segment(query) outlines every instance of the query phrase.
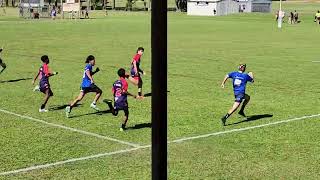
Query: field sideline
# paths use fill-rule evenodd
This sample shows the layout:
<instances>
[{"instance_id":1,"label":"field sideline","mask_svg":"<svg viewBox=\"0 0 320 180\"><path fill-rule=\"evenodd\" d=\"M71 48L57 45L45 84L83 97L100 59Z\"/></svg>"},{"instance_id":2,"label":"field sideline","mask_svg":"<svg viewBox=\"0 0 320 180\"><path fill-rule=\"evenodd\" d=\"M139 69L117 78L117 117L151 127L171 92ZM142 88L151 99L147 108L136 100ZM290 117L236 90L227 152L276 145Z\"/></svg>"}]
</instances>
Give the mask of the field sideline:
<instances>
[{"instance_id":1,"label":"field sideline","mask_svg":"<svg viewBox=\"0 0 320 180\"><path fill-rule=\"evenodd\" d=\"M286 11L298 10L302 23L294 25L284 24L284 28L279 30L276 25L273 14L245 14L220 17L189 17L182 13L170 12L168 28L169 46L168 82L169 118L168 134L169 150L169 179L319 179L319 156L320 85L317 80L320 64L315 62L320 60L317 46L320 27L313 23L313 15L320 7L319 3L304 3L290 2L283 5ZM150 66L150 14L146 12L110 12L108 17L103 16L103 12L92 12L92 20L61 20L53 21L44 18L39 21L25 20L15 17L16 13L9 8L6 16L0 16L0 45L6 46L2 56L8 67L0 77L0 146L0 179L150 179L150 117L150 97L143 100L129 99L130 108L129 131L119 132L119 127L122 116L114 117L110 114L97 113L89 108L93 95L88 95L72 113L72 118L65 118L63 107L67 104L78 94L83 70L85 57L91 53L97 57L97 65L101 70L95 77L95 81L104 91L102 99L112 99L111 86L117 77L116 72L119 67L130 68L130 60L138 46L144 46L146 52L142 59L142 68L148 72L144 78L144 93L150 92ZM252 99L246 112L249 118L242 118L235 113L228 121L228 126L222 128L220 120L234 101L230 81L226 85L226 89L221 89L220 84L225 74L236 69L239 62L246 62L249 70L256 74L256 82L246 87ZM47 53L51 59L49 66L60 74L51 78L51 84L55 95L48 103L50 112L42 114L37 113L44 95L32 91L33 87L31 81L40 65L40 57ZM130 85L129 91L136 93L137 89ZM101 102L97 105L103 109L107 106ZM277 4L273 3L276 11Z\"/></svg>"}]
</instances>

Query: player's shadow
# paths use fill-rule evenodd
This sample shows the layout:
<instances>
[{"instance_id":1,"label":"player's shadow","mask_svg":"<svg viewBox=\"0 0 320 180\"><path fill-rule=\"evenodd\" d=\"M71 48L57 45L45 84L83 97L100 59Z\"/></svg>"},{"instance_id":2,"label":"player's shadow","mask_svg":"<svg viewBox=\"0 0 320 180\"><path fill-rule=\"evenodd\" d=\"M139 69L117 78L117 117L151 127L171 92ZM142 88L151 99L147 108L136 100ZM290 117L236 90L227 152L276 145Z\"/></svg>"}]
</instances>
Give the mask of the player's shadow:
<instances>
[{"instance_id":1,"label":"player's shadow","mask_svg":"<svg viewBox=\"0 0 320 180\"><path fill-rule=\"evenodd\" d=\"M56 111L65 109L68 105L69 107L69 104L65 104L63 105L56 105L49 108L49 111ZM82 106L82 104L77 104L73 107L77 107Z\"/></svg>"},{"instance_id":2,"label":"player's shadow","mask_svg":"<svg viewBox=\"0 0 320 180\"><path fill-rule=\"evenodd\" d=\"M150 123L140 123L142 124L137 124L131 127L128 127L127 130L134 130L146 128L151 128L152 124Z\"/></svg>"},{"instance_id":3,"label":"player's shadow","mask_svg":"<svg viewBox=\"0 0 320 180\"><path fill-rule=\"evenodd\" d=\"M72 116L68 118L74 118L86 116L93 115L102 115L112 113L111 110L107 110L103 111L98 111L90 113L89 113L78 115Z\"/></svg>"},{"instance_id":4,"label":"player's shadow","mask_svg":"<svg viewBox=\"0 0 320 180\"><path fill-rule=\"evenodd\" d=\"M0 81L0 83L12 83L22 81L29 80L33 78L19 78L21 79L17 79L2 81Z\"/></svg>"},{"instance_id":5,"label":"player's shadow","mask_svg":"<svg viewBox=\"0 0 320 180\"><path fill-rule=\"evenodd\" d=\"M152 95L151 91L150 93L148 93L144 94L144 97L151 97ZM168 94L170 91L167 91Z\"/></svg>"},{"instance_id":6,"label":"player's shadow","mask_svg":"<svg viewBox=\"0 0 320 180\"><path fill-rule=\"evenodd\" d=\"M230 124L227 125L234 125L247 122L259 120L261 119L273 117L273 115L271 114L263 114L259 115L255 115L249 116L244 120Z\"/></svg>"}]
</instances>

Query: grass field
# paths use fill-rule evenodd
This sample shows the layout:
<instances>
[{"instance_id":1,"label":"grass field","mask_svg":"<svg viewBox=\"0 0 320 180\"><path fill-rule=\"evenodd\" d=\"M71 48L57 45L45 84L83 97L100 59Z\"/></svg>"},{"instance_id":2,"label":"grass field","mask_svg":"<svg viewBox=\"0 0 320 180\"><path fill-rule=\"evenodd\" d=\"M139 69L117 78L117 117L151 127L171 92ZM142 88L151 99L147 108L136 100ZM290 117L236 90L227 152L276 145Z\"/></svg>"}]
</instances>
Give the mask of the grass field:
<instances>
[{"instance_id":1,"label":"grass field","mask_svg":"<svg viewBox=\"0 0 320 180\"><path fill-rule=\"evenodd\" d=\"M303 23L292 25L284 24L283 29L279 30L276 25L273 14L245 14L220 17L192 17L179 13L169 13L168 35L169 39L168 49L169 121L168 132L169 142L169 179L320 179L320 145L318 135L320 131L320 85L317 79L320 67L319 49L317 45L319 41L320 26L313 23L314 12L320 8L320 3L285 3L283 9L290 10L298 9ZM104 90L103 99L112 99L111 86L117 77L116 72L120 66L129 69L131 58L138 46L144 46L146 50L142 60L142 68L148 72L144 78L144 92L149 93L151 88L150 19L149 12L110 12L109 17L104 17L102 12L93 12L91 20L59 20L53 21L46 19L36 21L19 19L13 9L7 9L7 16L0 16L0 45L5 45L5 50L2 56L8 67L4 73L0 75L0 146L0 179L150 179L150 145L151 97L140 100L129 99L130 108L129 131L119 132L119 127L122 117L114 117L110 114L98 114L89 107L94 95L88 95L72 113L72 118L65 118L63 106L67 104L78 95L86 56L92 54L96 56L97 65L101 70L95 77L95 82ZM256 82L247 86L247 92L252 98L245 113L252 118L246 119L235 114L228 120L229 126L222 127L220 120L234 101L231 83L227 82L226 89L220 89L220 83L227 72L235 71L239 62L246 62L249 70L255 72ZM48 103L50 112L39 115L38 110L44 95L32 91L33 87L31 81L41 64L39 57L47 53L51 59L50 67L60 74L50 79L55 96ZM137 89L130 85L129 91L136 93ZM102 108L107 107L101 102L97 105ZM18 170L31 167L24 172ZM3 174L12 171L8 176Z\"/></svg>"}]
</instances>

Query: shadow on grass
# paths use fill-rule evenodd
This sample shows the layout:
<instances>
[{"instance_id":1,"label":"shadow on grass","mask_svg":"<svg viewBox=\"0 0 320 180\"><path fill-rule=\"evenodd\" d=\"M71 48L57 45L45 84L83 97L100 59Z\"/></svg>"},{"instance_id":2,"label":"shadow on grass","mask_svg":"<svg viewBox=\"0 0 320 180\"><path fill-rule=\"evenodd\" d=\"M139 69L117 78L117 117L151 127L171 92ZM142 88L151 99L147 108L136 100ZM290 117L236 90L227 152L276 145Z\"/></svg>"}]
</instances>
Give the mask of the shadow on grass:
<instances>
[{"instance_id":1,"label":"shadow on grass","mask_svg":"<svg viewBox=\"0 0 320 180\"><path fill-rule=\"evenodd\" d=\"M127 130L134 130L146 128L151 128L151 123L140 123L142 124L137 124L131 127L128 127Z\"/></svg>"},{"instance_id":2,"label":"shadow on grass","mask_svg":"<svg viewBox=\"0 0 320 180\"><path fill-rule=\"evenodd\" d=\"M265 118L269 118L274 116L271 114L262 114L260 115L255 115L249 116L244 120L230 124L228 124L228 126L230 125L234 125L247 122L258 120Z\"/></svg>"},{"instance_id":3,"label":"shadow on grass","mask_svg":"<svg viewBox=\"0 0 320 180\"><path fill-rule=\"evenodd\" d=\"M106 110L104 111L100 111L89 113L78 115L68 117L71 118L69 119L74 118L86 116L93 115L102 115L111 113L111 111L110 110Z\"/></svg>"},{"instance_id":4,"label":"shadow on grass","mask_svg":"<svg viewBox=\"0 0 320 180\"><path fill-rule=\"evenodd\" d=\"M144 94L144 97L151 97L152 95L151 91L150 93L148 93ZM170 93L170 91L167 91L167 93Z\"/></svg>"},{"instance_id":5,"label":"shadow on grass","mask_svg":"<svg viewBox=\"0 0 320 180\"><path fill-rule=\"evenodd\" d=\"M19 78L21 79L8 80L4 81L0 81L0 83L12 83L22 81L29 80L33 78Z\"/></svg>"},{"instance_id":6,"label":"shadow on grass","mask_svg":"<svg viewBox=\"0 0 320 180\"><path fill-rule=\"evenodd\" d=\"M49 111L53 111L62 110L66 108L66 107L70 105L68 104L64 104L66 105L55 105L49 108ZM82 106L82 104L77 104L73 107L77 107Z\"/></svg>"}]
</instances>

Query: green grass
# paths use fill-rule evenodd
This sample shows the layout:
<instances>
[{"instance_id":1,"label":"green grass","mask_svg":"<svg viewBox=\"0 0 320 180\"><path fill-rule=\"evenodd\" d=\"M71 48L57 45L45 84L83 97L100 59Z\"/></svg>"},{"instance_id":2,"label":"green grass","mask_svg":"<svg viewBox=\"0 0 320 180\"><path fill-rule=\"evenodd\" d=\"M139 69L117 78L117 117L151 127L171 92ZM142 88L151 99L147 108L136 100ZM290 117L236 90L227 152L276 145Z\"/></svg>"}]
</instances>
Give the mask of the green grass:
<instances>
[{"instance_id":1,"label":"green grass","mask_svg":"<svg viewBox=\"0 0 320 180\"><path fill-rule=\"evenodd\" d=\"M311 61L320 61L317 45L320 27L313 23L312 15L317 4L285 3L284 8L297 9L301 12L302 23L294 25L284 24L283 29L279 30L276 25L273 14L245 14L220 17L194 17L178 13L169 13L168 85L169 117L168 135L170 140L233 129L254 126L307 115L318 114L320 109L318 74L320 64ZM56 20L42 19L37 21L17 19L14 9L8 9L8 16L0 16L0 45L5 44L5 50L2 56L9 68L0 76L0 108L54 123L87 131L142 145L150 144L150 128L133 129L122 133L118 130L122 117L114 117L109 114L97 115L88 107L94 95L88 95L72 113L75 118L65 119L63 110L51 111L44 115L37 112L44 95L32 92L31 79L12 82L4 81L26 78L33 78L39 68L41 55L48 54L51 59L50 67L60 75L51 78L51 84L55 95L49 102L49 108L67 104L78 94L85 59L88 54L96 55L97 65L101 70L95 77L95 83L104 90L103 98L112 98L111 85L115 81L118 67L129 69L131 58L138 46L145 46L146 52L142 59L142 67L149 74L143 77L144 83L144 92L150 92L151 87L150 20L150 14L146 12L110 12L109 17L104 17L102 12L94 12L92 20ZM259 129L195 140L169 145L169 179L319 179L319 144L317 140L319 130L318 117ZM0 112L2 146L0 172L79 157L131 148L124 145L56 128ZM150 149L146 148L127 153L109 156L1 177L15 179L150 179ZM236 124L222 128L220 118L233 103L233 95L230 81L224 90L219 87L225 74L236 69L239 62L246 62L249 70L256 74L256 83L248 85L247 90L252 99L246 111L248 115L270 114L272 117ZM129 127L150 122L150 98L146 98L142 101L129 99L130 109ZM229 119L227 123L236 123L245 120L236 114ZM129 91L137 94L137 88L130 86ZM103 108L104 104L97 104Z\"/></svg>"}]
</instances>

